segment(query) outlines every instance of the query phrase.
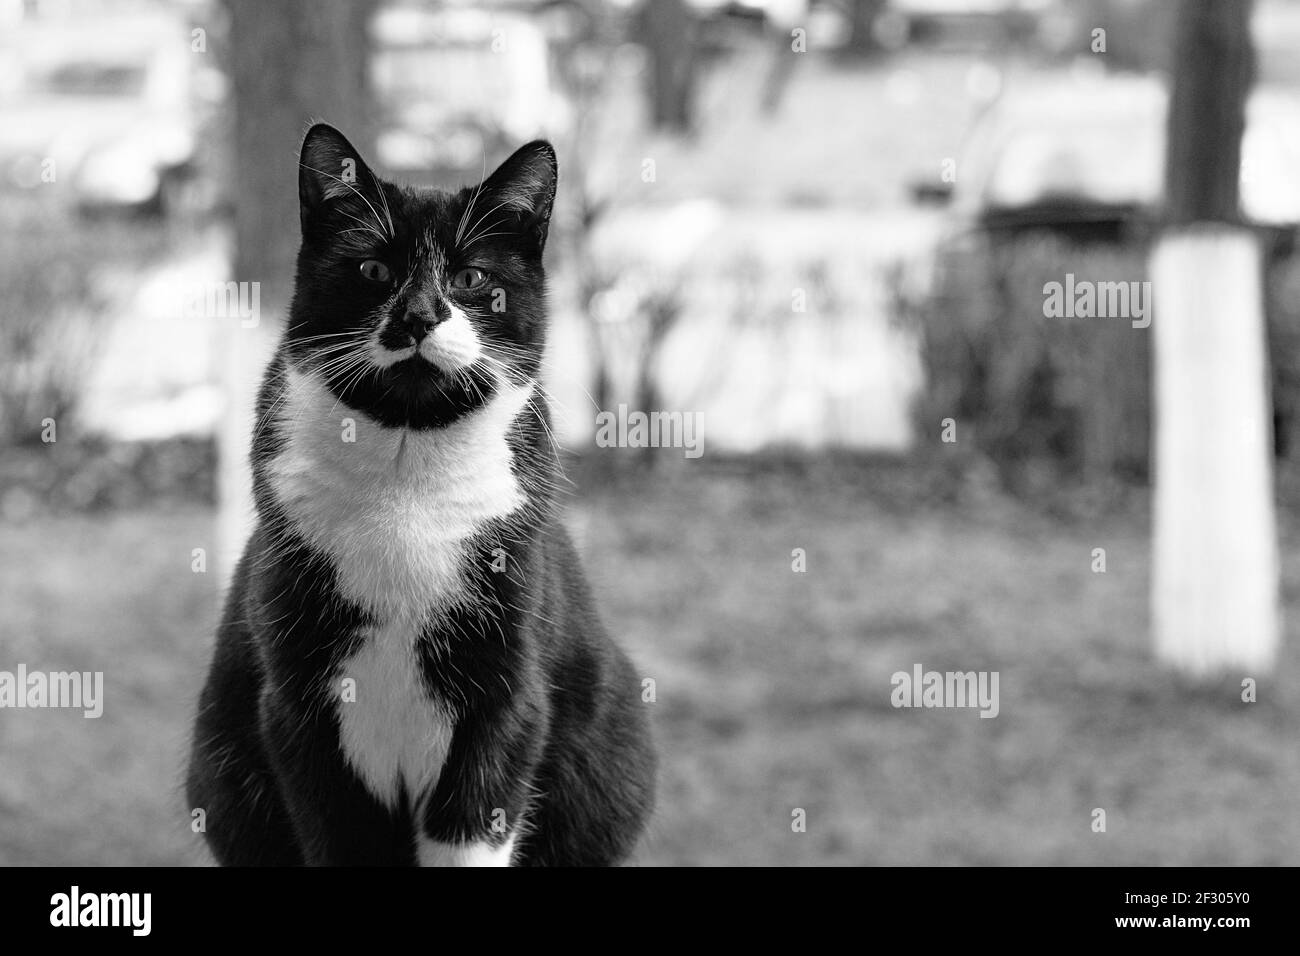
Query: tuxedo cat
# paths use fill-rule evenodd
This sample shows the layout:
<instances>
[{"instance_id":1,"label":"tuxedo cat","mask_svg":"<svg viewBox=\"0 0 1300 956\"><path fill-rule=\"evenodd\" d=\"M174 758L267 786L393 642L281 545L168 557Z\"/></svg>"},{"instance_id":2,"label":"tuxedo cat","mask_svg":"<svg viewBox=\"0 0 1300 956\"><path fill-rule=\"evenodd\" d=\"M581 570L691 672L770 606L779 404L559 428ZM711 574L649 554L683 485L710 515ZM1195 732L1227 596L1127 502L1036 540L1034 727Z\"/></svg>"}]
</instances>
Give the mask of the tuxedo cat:
<instances>
[{"instance_id":1,"label":"tuxedo cat","mask_svg":"<svg viewBox=\"0 0 1300 956\"><path fill-rule=\"evenodd\" d=\"M547 325L542 257L557 179L555 151L543 141L521 147L481 184L452 193L402 188L379 179L337 129L316 124L302 145L299 180L302 241L288 326L261 388L252 453L257 522L234 577L199 707L188 779L188 801L206 812L206 841L221 864L608 865L628 856L652 808L655 764L638 674L601 626L573 546L555 511L558 464L538 378Z\"/></svg>"}]
</instances>

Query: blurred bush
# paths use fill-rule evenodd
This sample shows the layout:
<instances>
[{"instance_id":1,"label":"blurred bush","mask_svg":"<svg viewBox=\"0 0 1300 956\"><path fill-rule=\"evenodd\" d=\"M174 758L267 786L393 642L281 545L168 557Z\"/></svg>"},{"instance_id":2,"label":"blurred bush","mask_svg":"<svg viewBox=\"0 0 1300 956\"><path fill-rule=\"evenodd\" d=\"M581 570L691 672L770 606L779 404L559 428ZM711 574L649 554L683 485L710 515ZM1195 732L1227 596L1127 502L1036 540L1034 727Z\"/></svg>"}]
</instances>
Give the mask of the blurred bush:
<instances>
[{"instance_id":1,"label":"blurred bush","mask_svg":"<svg viewBox=\"0 0 1300 956\"><path fill-rule=\"evenodd\" d=\"M1045 318L1043 285L1072 273L1079 279L1141 280L1146 276L1144 249L1081 246L1047 234L1001 241L974 237L942 258L931 291L919 295L906 288L901 269L887 277L893 317L916 333L925 383L914 404L914 422L923 445L934 443L945 417L957 420L958 446L977 451L995 462L1008 486L1019 488L1072 475L1091 481L1110 476L1145 478L1150 426L1149 373L1150 333L1121 318Z\"/></svg>"},{"instance_id":2,"label":"blurred bush","mask_svg":"<svg viewBox=\"0 0 1300 956\"><path fill-rule=\"evenodd\" d=\"M0 445L39 444L44 418L64 422L76 407L79 390L93 363L95 338L92 315L96 307L93 294L92 257L78 254L77 243L70 235L24 225L0 230L0 314Z\"/></svg>"},{"instance_id":3,"label":"blurred bush","mask_svg":"<svg viewBox=\"0 0 1300 956\"><path fill-rule=\"evenodd\" d=\"M90 221L55 203L8 197L0 216L0 352L0 446L40 444L43 418L54 418L61 428L74 418L80 392L90 372L102 337L104 317L112 301L129 296L138 277L174 240L170 227L124 218Z\"/></svg>"},{"instance_id":4,"label":"blurred bush","mask_svg":"<svg viewBox=\"0 0 1300 956\"><path fill-rule=\"evenodd\" d=\"M1151 429L1151 329L1133 328L1128 318L1045 318L1043 286L1073 273L1077 280L1108 281L1146 280L1147 247L1136 244L1116 246L1081 245L1047 233L1011 240L970 237L942 258L930 291L918 294L910 288L900 267L887 276L892 318L916 334L926 383L914 404L914 423L923 446L935 443L944 418L957 420L958 446L992 460L1010 489L1030 493L1051 482L1145 481L1149 476ZM1276 261L1267 272L1265 290L1278 453L1283 457L1291 445L1293 411L1300 407L1300 260L1294 256Z\"/></svg>"},{"instance_id":5,"label":"blurred bush","mask_svg":"<svg viewBox=\"0 0 1300 956\"><path fill-rule=\"evenodd\" d=\"M195 504L209 506L215 503L216 445L210 438L178 437L162 441L140 442L112 441L99 436L61 435L60 440L52 445L8 448L0 458L0 520L18 522L50 513L97 512L131 508L158 510L163 507Z\"/></svg>"},{"instance_id":6,"label":"blurred bush","mask_svg":"<svg viewBox=\"0 0 1300 956\"><path fill-rule=\"evenodd\" d=\"M0 517L13 521L46 510L91 510L130 505L152 505L171 499L211 501L213 454L209 440L185 439L153 444L115 442L83 431L77 409L96 364L113 302L128 299L145 266L156 259L172 239L167 229L129 220L85 221L49 204L15 202L5 206L0 227L0 383ZM56 441L41 440L46 419L54 420Z\"/></svg>"}]
</instances>

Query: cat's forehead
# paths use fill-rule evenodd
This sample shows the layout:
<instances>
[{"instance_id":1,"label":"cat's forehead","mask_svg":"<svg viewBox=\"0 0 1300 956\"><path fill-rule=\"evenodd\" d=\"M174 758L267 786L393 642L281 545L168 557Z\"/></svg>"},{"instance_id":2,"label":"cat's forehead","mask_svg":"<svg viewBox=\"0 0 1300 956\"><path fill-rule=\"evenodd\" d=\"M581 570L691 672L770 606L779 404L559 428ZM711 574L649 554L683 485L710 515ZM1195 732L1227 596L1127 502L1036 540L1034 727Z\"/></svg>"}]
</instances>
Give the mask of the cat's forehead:
<instances>
[{"instance_id":1,"label":"cat's forehead","mask_svg":"<svg viewBox=\"0 0 1300 956\"><path fill-rule=\"evenodd\" d=\"M404 187L400 189L400 208L394 210L396 237L414 252L422 256L437 258L446 256L454 247L466 204L464 192L452 193L439 190Z\"/></svg>"}]
</instances>

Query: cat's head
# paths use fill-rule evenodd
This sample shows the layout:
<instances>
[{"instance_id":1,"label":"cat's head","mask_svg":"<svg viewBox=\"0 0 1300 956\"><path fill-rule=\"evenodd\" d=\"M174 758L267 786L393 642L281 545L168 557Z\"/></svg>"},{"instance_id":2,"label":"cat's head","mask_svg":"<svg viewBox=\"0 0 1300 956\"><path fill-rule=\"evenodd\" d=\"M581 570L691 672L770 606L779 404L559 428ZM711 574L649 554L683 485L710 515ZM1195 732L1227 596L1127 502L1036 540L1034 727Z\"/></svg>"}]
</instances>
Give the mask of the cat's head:
<instances>
[{"instance_id":1,"label":"cat's head","mask_svg":"<svg viewBox=\"0 0 1300 956\"><path fill-rule=\"evenodd\" d=\"M539 141L522 146L481 183L452 193L400 187L380 179L339 131L320 123L308 131L300 153L299 188L302 237L291 317L285 340L286 359L295 369L315 375L346 405L392 427L441 427L484 404L506 383L519 384L537 376L545 335L545 284L542 260L557 180L556 156L550 144Z\"/></svg>"}]
</instances>

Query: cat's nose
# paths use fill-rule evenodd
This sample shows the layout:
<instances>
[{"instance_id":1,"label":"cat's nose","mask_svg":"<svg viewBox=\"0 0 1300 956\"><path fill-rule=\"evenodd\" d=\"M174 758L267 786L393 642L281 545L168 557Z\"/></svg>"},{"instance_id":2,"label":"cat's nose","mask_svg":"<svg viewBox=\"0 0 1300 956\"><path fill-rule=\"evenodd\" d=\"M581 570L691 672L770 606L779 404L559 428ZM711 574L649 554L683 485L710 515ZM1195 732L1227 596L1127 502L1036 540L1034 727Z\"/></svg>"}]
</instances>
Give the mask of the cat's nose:
<instances>
[{"instance_id":1,"label":"cat's nose","mask_svg":"<svg viewBox=\"0 0 1300 956\"><path fill-rule=\"evenodd\" d=\"M409 305L404 314L403 322L406 327L417 343L434 330L438 325L449 317L450 311L444 302L436 305Z\"/></svg>"}]
</instances>

